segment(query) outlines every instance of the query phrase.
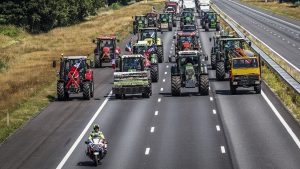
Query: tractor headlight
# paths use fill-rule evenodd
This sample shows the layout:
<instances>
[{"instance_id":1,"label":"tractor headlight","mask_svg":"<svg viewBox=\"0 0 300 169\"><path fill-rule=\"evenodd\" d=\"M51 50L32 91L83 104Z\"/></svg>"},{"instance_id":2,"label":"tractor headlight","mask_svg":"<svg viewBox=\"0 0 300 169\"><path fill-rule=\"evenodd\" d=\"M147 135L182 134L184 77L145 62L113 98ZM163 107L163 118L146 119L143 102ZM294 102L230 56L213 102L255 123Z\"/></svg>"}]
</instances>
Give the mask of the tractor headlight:
<instances>
[{"instance_id":1,"label":"tractor headlight","mask_svg":"<svg viewBox=\"0 0 300 169\"><path fill-rule=\"evenodd\" d=\"M234 85L235 85L239 84L236 82L231 83Z\"/></svg>"},{"instance_id":2,"label":"tractor headlight","mask_svg":"<svg viewBox=\"0 0 300 169\"><path fill-rule=\"evenodd\" d=\"M255 84L260 84L260 81L255 81Z\"/></svg>"}]
</instances>

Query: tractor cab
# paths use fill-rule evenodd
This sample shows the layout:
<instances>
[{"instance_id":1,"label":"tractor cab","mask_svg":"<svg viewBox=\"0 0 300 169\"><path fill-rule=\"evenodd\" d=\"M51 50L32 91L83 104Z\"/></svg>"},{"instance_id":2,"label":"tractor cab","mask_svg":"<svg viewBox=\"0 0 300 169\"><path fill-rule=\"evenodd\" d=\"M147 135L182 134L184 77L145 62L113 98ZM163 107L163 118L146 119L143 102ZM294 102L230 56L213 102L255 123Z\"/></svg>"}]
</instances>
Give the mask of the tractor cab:
<instances>
[{"instance_id":1,"label":"tractor cab","mask_svg":"<svg viewBox=\"0 0 300 169\"><path fill-rule=\"evenodd\" d=\"M194 24L194 19L195 21L194 17L194 13L189 11L186 11L182 12L180 20L180 25L181 29L182 29L184 25L189 24Z\"/></svg>"},{"instance_id":2,"label":"tractor cab","mask_svg":"<svg viewBox=\"0 0 300 169\"><path fill-rule=\"evenodd\" d=\"M139 29L147 27L145 26L148 25L147 22L147 17L144 15L137 15L139 16L134 16L133 27L133 33L135 34L137 33Z\"/></svg>"},{"instance_id":3,"label":"tractor cab","mask_svg":"<svg viewBox=\"0 0 300 169\"><path fill-rule=\"evenodd\" d=\"M166 29L167 30L172 31L173 23L173 21L172 14L168 13L163 13L159 14L159 21L160 25L159 27L161 31L162 31Z\"/></svg>"},{"instance_id":4,"label":"tractor cab","mask_svg":"<svg viewBox=\"0 0 300 169\"><path fill-rule=\"evenodd\" d=\"M205 11L207 12L203 12L203 17L202 15L201 22L202 28L206 29L205 30L205 31L209 31L210 28L213 28L217 30L215 31L220 31L220 25L218 21L217 13L209 11Z\"/></svg>"},{"instance_id":5,"label":"tractor cab","mask_svg":"<svg viewBox=\"0 0 300 169\"><path fill-rule=\"evenodd\" d=\"M178 32L176 38L177 40L175 48L175 53L179 52L177 51L192 50L198 50L200 47L198 41L198 37L195 32Z\"/></svg>"},{"instance_id":6,"label":"tractor cab","mask_svg":"<svg viewBox=\"0 0 300 169\"><path fill-rule=\"evenodd\" d=\"M149 12L151 13L147 13L146 16L148 24L147 28L148 27L157 27L157 14L153 12Z\"/></svg>"},{"instance_id":7,"label":"tractor cab","mask_svg":"<svg viewBox=\"0 0 300 169\"><path fill-rule=\"evenodd\" d=\"M157 30L159 29L155 28L143 28L145 29L140 29L139 31L139 35L138 40L141 41L147 41L150 46L152 45L159 44L157 43L161 40L159 38L158 40L157 34Z\"/></svg>"},{"instance_id":8,"label":"tractor cab","mask_svg":"<svg viewBox=\"0 0 300 169\"><path fill-rule=\"evenodd\" d=\"M148 50L149 46L148 42L146 41L137 41L139 42L133 45L133 54L139 54L144 55L147 50Z\"/></svg>"},{"instance_id":9,"label":"tractor cab","mask_svg":"<svg viewBox=\"0 0 300 169\"><path fill-rule=\"evenodd\" d=\"M174 14L178 14L179 12L179 7L177 2L166 2L165 7L165 11L171 11L169 12L173 11L172 12L174 11Z\"/></svg>"}]
</instances>

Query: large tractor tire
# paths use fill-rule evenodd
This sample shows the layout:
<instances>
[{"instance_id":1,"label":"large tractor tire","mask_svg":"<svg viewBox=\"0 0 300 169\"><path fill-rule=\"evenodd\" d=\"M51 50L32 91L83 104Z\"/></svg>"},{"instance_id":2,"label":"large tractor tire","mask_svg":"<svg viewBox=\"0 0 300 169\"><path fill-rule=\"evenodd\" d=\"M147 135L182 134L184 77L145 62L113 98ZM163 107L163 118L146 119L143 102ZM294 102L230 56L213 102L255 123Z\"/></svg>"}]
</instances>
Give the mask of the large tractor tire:
<instances>
[{"instance_id":1,"label":"large tractor tire","mask_svg":"<svg viewBox=\"0 0 300 169\"><path fill-rule=\"evenodd\" d=\"M172 31L172 26L171 25L168 27L168 31Z\"/></svg>"},{"instance_id":2,"label":"large tractor tire","mask_svg":"<svg viewBox=\"0 0 300 169\"><path fill-rule=\"evenodd\" d=\"M93 97L94 97L94 85L93 80L90 84L90 88L91 88L90 92L90 96Z\"/></svg>"},{"instance_id":3,"label":"large tractor tire","mask_svg":"<svg viewBox=\"0 0 300 169\"><path fill-rule=\"evenodd\" d=\"M205 31L208 32L209 30L209 23L205 23Z\"/></svg>"},{"instance_id":4,"label":"large tractor tire","mask_svg":"<svg viewBox=\"0 0 300 169\"><path fill-rule=\"evenodd\" d=\"M216 55L214 54L212 54L211 57L211 66L214 71L216 68L216 61L217 63L216 59Z\"/></svg>"},{"instance_id":5,"label":"large tractor tire","mask_svg":"<svg viewBox=\"0 0 300 169\"><path fill-rule=\"evenodd\" d=\"M236 91L237 87L231 84L230 85L230 90L231 94L235 95L236 93Z\"/></svg>"},{"instance_id":6,"label":"large tractor tire","mask_svg":"<svg viewBox=\"0 0 300 169\"><path fill-rule=\"evenodd\" d=\"M83 98L87 100L90 100L91 96L91 89L90 85L91 87L90 82L84 82L83 85Z\"/></svg>"},{"instance_id":7,"label":"large tractor tire","mask_svg":"<svg viewBox=\"0 0 300 169\"><path fill-rule=\"evenodd\" d=\"M216 31L220 31L220 24L218 23L216 23Z\"/></svg>"},{"instance_id":8,"label":"large tractor tire","mask_svg":"<svg viewBox=\"0 0 300 169\"><path fill-rule=\"evenodd\" d=\"M151 78L152 83L153 82L157 82L159 78L158 69L158 65L152 65L150 70Z\"/></svg>"},{"instance_id":9,"label":"large tractor tire","mask_svg":"<svg viewBox=\"0 0 300 169\"><path fill-rule=\"evenodd\" d=\"M208 95L209 93L209 80L208 75L200 75L199 78L199 87L198 85L199 93L202 95Z\"/></svg>"},{"instance_id":10,"label":"large tractor tire","mask_svg":"<svg viewBox=\"0 0 300 169\"><path fill-rule=\"evenodd\" d=\"M115 98L117 99L121 99L122 97L122 95L120 94L115 94Z\"/></svg>"},{"instance_id":11,"label":"large tractor tire","mask_svg":"<svg viewBox=\"0 0 300 169\"><path fill-rule=\"evenodd\" d=\"M181 94L181 90L180 92L181 86L181 80L180 76L172 76L171 79L171 92L172 96L180 96Z\"/></svg>"},{"instance_id":12,"label":"large tractor tire","mask_svg":"<svg viewBox=\"0 0 300 169\"><path fill-rule=\"evenodd\" d=\"M64 83L65 82L58 82L57 85L57 96L59 101L62 101L66 99L67 97L65 92Z\"/></svg>"},{"instance_id":13,"label":"large tractor tire","mask_svg":"<svg viewBox=\"0 0 300 169\"><path fill-rule=\"evenodd\" d=\"M216 69L216 76L217 80L219 80L220 81L225 79L225 71L224 62L217 62Z\"/></svg>"},{"instance_id":14,"label":"large tractor tire","mask_svg":"<svg viewBox=\"0 0 300 169\"><path fill-rule=\"evenodd\" d=\"M176 27L177 26L176 22L173 22L173 27Z\"/></svg>"},{"instance_id":15,"label":"large tractor tire","mask_svg":"<svg viewBox=\"0 0 300 169\"><path fill-rule=\"evenodd\" d=\"M143 93L142 92L142 97L145 98L149 98L152 94L152 84L150 84L150 89L149 89Z\"/></svg>"},{"instance_id":16,"label":"large tractor tire","mask_svg":"<svg viewBox=\"0 0 300 169\"><path fill-rule=\"evenodd\" d=\"M254 89L256 93L256 94L260 94L261 92L261 85L258 85L254 87Z\"/></svg>"},{"instance_id":17,"label":"large tractor tire","mask_svg":"<svg viewBox=\"0 0 300 169\"><path fill-rule=\"evenodd\" d=\"M163 53L163 46L158 46L157 49L157 53L158 61L159 63L163 63L164 58Z\"/></svg>"}]
</instances>

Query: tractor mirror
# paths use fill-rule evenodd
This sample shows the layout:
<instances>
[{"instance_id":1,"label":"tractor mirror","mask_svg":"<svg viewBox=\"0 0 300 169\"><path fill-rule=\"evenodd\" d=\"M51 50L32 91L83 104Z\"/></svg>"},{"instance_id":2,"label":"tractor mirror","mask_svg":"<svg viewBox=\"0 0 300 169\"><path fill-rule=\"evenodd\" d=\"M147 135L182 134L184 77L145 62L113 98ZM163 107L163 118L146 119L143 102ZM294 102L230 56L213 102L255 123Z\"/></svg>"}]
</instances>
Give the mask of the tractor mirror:
<instances>
[{"instance_id":1,"label":"tractor mirror","mask_svg":"<svg viewBox=\"0 0 300 169\"><path fill-rule=\"evenodd\" d=\"M209 39L210 43L212 40L211 36Z\"/></svg>"},{"instance_id":2,"label":"tractor mirror","mask_svg":"<svg viewBox=\"0 0 300 169\"><path fill-rule=\"evenodd\" d=\"M94 63L91 59L90 61L90 67L93 68L94 67Z\"/></svg>"},{"instance_id":3,"label":"tractor mirror","mask_svg":"<svg viewBox=\"0 0 300 169\"><path fill-rule=\"evenodd\" d=\"M251 48L252 43L250 40L249 45Z\"/></svg>"},{"instance_id":4,"label":"tractor mirror","mask_svg":"<svg viewBox=\"0 0 300 169\"><path fill-rule=\"evenodd\" d=\"M52 67L55 68L57 63L58 62L54 61L52 63Z\"/></svg>"}]
</instances>

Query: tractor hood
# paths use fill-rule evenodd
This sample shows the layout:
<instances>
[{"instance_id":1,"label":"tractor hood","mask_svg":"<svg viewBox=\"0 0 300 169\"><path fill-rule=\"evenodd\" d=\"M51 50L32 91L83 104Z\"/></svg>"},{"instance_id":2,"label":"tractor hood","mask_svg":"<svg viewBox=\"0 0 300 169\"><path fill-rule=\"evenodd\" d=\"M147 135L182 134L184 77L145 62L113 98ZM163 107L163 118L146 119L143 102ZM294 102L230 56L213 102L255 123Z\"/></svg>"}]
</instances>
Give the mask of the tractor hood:
<instances>
[{"instance_id":1,"label":"tractor hood","mask_svg":"<svg viewBox=\"0 0 300 169\"><path fill-rule=\"evenodd\" d=\"M114 86L123 86L142 85L142 86L150 84L149 83L148 76L148 72L146 71L142 71L140 72L114 72Z\"/></svg>"}]
</instances>

